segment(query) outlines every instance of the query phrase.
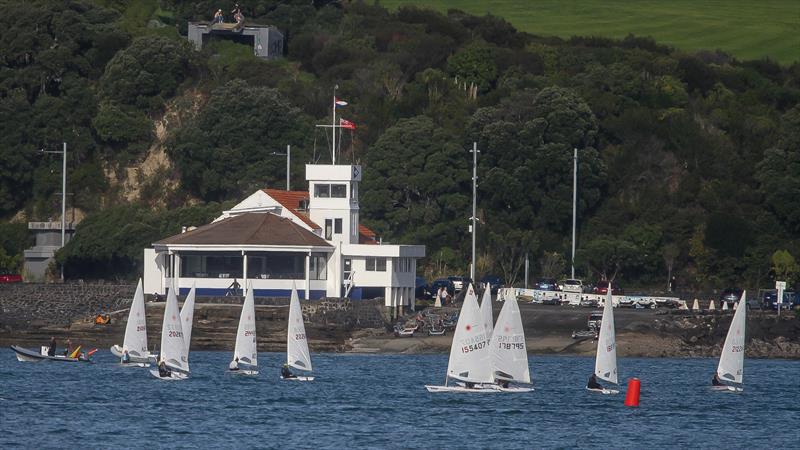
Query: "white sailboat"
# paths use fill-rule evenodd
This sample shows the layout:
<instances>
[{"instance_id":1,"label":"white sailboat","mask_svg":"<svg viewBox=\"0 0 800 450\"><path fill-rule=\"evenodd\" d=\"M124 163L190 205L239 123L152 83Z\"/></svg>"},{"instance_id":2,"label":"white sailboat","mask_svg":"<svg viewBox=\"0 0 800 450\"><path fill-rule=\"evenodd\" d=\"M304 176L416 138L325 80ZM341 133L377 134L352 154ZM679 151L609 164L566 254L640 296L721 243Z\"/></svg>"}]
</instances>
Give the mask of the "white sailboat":
<instances>
[{"instance_id":1,"label":"white sailboat","mask_svg":"<svg viewBox=\"0 0 800 450\"><path fill-rule=\"evenodd\" d=\"M490 351L492 362L493 372L492 376L497 383L492 386L498 390L505 392L529 392L535 390L531 387L510 386L509 383L531 385L531 380L524 331L519 308L515 296L506 300L499 315L491 338Z\"/></svg>"},{"instance_id":2,"label":"white sailboat","mask_svg":"<svg viewBox=\"0 0 800 450\"><path fill-rule=\"evenodd\" d=\"M601 321L601 327L597 343L596 360L594 373L596 377L614 384L618 384L615 329L613 306L612 290L609 283L608 292L604 304L603 314ZM595 389L587 387L588 390L605 394L619 394L618 390L605 388Z\"/></svg>"},{"instance_id":3,"label":"white sailboat","mask_svg":"<svg viewBox=\"0 0 800 450\"><path fill-rule=\"evenodd\" d=\"M485 384L493 383L491 357L489 350L489 341L486 336L483 316L480 310L474 290L471 283L467 290L453 337L445 382L443 386L424 385L428 392L501 392L498 390ZM453 386L447 385L450 379L459 380L459 384Z\"/></svg>"},{"instance_id":4,"label":"white sailboat","mask_svg":"<svg viewBox=\"0 0 800 450\"><path fill-rule=\"evenodd\" d=\"M184 336L185 345L188 351L190 346L193 324L193 319L195 303L196 291L194 282L180 311L180 315Z\"/></svg>"},{"instance_id":5,"label":"white sailboat","mask_svg":"<svg viewBox=\"0 0 800 450\"><path fill-rule=\"evenodd\" d=\"M168 372L165 376L161 376L160 368L151 369L150 373L157 378L164 380L177 380L187 378L189 373L188 354L188 348L185 343L181 317L178 308L177 298L173 285L169 290L165 307L161 336L161 346L160 350L159 361L164 363Z\"/></svg>"},{"instance_id":6,"label":"white sailboat","mask_svg":"<svg viewBox=\"0 0 800 450\"><path fill-rule=\"evenodd\" d=\"M482 297L480 307L481 313L484 319L484 327L488 341L491 338L493 331L493 325L494 321L493 316L491 296L491 289L487 286Z\"/></svg>"},{"instance_id":7,"label":"white sailboat","mask_svg":"<svg viewBox=\"0 0 800 450\"><path fill-rule=\"evenodd\" d=\"M716 390L722 390L736 392L742 392L744 355L745 349L746 307L742 306L736 309L723 346L722 352L716 374L719 379L724 382L732 383L735 385L722 385L711 387ZM746 294L744 291L740 301L740 305L746 305L744 301Z\"/></svg>"},{"instance_id":8,"label":"white sailboat","mask_svg":"<svg viewBox=\"0 0 800 450\"><path fill-rule=\"evenodd\" d=\"M302 312L295 284L293 283L290 301L290 306L287 331L287 366L296 369L310 372L312 368L308 343L303 320ZM303 381L313 381L315 377L298 375L284 376L283 370L281 378L286 380Z\"/></svg>"},{"instance_id":9,"label":"white sailboat","mask_svg":"<svg viewBox=\"0 0 800 450\"><path fill-rule=\"evenodd\" d=\"M234 358L229 367L231 373L247 375L258 375L257 352L256 325L256 321L254 301L254 294L251 282L247 292L243 306L238 327L234 352Z\"/></svg>"},{"instance_id":10,"label":"white sailboat","mask_svg":"<svg viewBox=\"0 0 800 450\"><path fill-rule=\"evenodd\" d=\"M124 338L122 346L117 345L111 346L110 352L121 359L127 351L129 358L129 364L135 366L146 367L150 357L153 357L148 350L147 343L146 318L142 280L140 277L130 309L126 326Z\"/></svg>"}]
</instances>

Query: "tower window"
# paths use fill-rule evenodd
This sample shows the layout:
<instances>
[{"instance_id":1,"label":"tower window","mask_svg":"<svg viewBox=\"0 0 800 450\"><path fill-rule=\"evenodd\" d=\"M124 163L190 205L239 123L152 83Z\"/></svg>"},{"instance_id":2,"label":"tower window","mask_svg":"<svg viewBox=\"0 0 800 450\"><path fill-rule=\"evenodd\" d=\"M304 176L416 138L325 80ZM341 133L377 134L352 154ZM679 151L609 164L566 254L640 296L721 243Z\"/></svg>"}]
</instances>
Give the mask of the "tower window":
<instances>
[{"instance_id":1,"label":"tower window","mask_svg":"<svg viewBox=\"0 0 800 450\"><path fill-rule=\"evenodd\" d=\"M342 232L342 219L340 218L336 218L334 221L334 233L337 234L341 234Z\"/></svg>"},{"instance_id":2,"label":"tower window","mask_svg":"<svg viewBox=\"0 0 800 450\"><path fill-rule=\"evenodd\" d=\"M328 184L315 184L315 197L320 198L329 198L330 196L330 185Z\"/></svg>"},{"instance_id":3,"label":"tower window","mask_svg":"<svg viewBox=\"0 0 800 450\"><path fill-rule=\"evenodd\" d=\"M344 184L331 184L330 187L330 193L332 198L346 198L346 185Z\"/></svg>"}]
</instances>

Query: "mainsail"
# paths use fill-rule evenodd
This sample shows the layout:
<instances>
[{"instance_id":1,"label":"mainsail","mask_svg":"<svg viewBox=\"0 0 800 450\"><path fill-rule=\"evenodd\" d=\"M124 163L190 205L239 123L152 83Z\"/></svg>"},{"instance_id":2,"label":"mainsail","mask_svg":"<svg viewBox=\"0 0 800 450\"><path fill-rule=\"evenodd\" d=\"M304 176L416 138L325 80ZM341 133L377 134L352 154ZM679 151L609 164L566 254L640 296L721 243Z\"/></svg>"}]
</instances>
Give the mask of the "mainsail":
<instances>
[{"instance_id":1,"label":"mainsail","mask_svg":"<svg viewBox=\"0 0 800 450\"><path fill-rule=\"evenodd\" d=\"M492 334L490 350L492 359L493 375L495 379L531 384L531 381L524 332L520 311L515 296L506 300L498 317L496 326Z\"/></svg>"},{"instance_id":2,"label":"mainsail","mask_svg":"<svg viewBox=\"0 0 800 450\"><path fill-rule=\"evenodd\" d=\"M131 357L138 358L147 358L148 354L147 342L146 319L142 279L140 277L135 293L128 317L123 344L123 352L127 351Z\"/></svg>"},{"instance_id":3,"label":"mainsail","mask_svg":"<svg viewBox=\"0 0 800 450\"><path fill-rule=\"evenodd\" d=\"M452 378L467 382L480 383L493 381L491 374L491 356L488 350L488 340L485 332L484 319L479 308L476 295L471 283L467 290L454 335L451 347L447 373L448 378Z\"/></svg>"},{"instance_id":4,"label":"mainsail","mask_svg":"<svg viewBox=\"0 0 800 450\"><path fill-rule=\"evenodd\" d=\"M185 372L189 372L188 357L188 349L185 343L181 317L178 308L176 292L173 284L169 290L165 307L164 316L162 327L160 356L169 367Z\"/></svg>"},{"instance_id":5,"label":"mainsail","mask_svg":"<svg viewBox=\"0 0 800 450\"><path fill-rule=\"evenodd\" d=\"M242 310L238 327L234 354L234 358L238 360L239 364L245 364L253 367L257 367L257 351L256 328L254 297L252 282L246 295Z\"/></svg>"},{"instance_id":6,"label":"mainsail","mask_svg":"<svg viewBox=\"0 0 800 450\"><path fill-rule=\"evenodd\" d=\"M487 282L487 286L484 292L481 302L480 307L481 313L484 318L484 327L488 341L491 337L493 332L493 322L494 324L493 316L491 296L491 290Z\"/></svg>"},{"instance_id":7,"label":"mainsail","mask_svg":"<svg viewBox=\"0 0 800 450\"><path fill-rule=\"evenodd\" d=\"M311 372L312 368L307 338L304 325L302 312L295 284L293 283L290 302L287 337L287 361L288 365L294 368Z\"/></svg>"},{"instance_id":8,"label":"mainsail","mask_svg":"<svg viewBox=\"0 0 800 450\"><path fill-rule=\"evenodd\" d=\"M736 310L726 337L719 363L717 373L721 379L737 383L742 383L743 377L743 373L746 319L746 292L743 292L740 302L740 306Z\"/></svg>"},{"instance_id":9,"label":"mainsail","mask_svg":"<svg viewBox=\"0 0 800 450\"><path fill-rule=\"evenodd\" d=\"M187 352L190 347L193 323L193 319L195 300L196 293L195 284L193 284L180 311L180 316L184 333L185 343L187 350Z\"/></svg>"},{"instance_id":10,"label":"mainsail","mask_svg":"<svg viewBox=\"0 0 800 450\"><path fill-rule=\"evenodd\" d=\"M604 380L616 384L618 383L615 330L612 293L611 283L609 283L608 290L604 306L599 336L597 344L597 348L595 370L595 375Z\"/></svg>"}]
</instances>

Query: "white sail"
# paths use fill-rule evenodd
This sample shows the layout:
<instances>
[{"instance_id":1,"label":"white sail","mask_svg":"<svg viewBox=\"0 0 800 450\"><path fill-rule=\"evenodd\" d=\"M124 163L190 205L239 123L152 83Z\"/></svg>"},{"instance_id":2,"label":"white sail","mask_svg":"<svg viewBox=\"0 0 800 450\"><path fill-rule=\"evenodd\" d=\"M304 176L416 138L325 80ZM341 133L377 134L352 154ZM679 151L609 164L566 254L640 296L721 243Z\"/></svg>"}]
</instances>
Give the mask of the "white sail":
<instances>
[{"instance_id":1,"label":"white sail","mask_svg":"<svg viewBox=\"0 0 800 450\"><path fill-rule=\"evenodd\" d=\"M492 358L493 378L530 384L531 380L526 347L524 330L519 309L516 298L512 297L505 302L497 320L497 325L492 334L490 351Z\"/></svg>"},{"instance_id":2,"label":"white sail","mask_svg":"<svg viewBox=\"0 0 800 450\"><path fill-rule=\"evenodd\" d=\"M618 383L616 349L615 328L613 310L613 303L611 289L611 285L609 284L608 291L604 305L600 331L597 346L595 370L595 375L601 379L616 384Z\"/></svg>"},{"instance_id":3,"label":"white sail","mask_svg":"<svg viewBox=\"0 0 800 450\"><path fill-rule=\"evenodd\" d=\"M127 351L132 358L147 358L149 354L147 344L146 318L144 300L143 285L140 277L130 310L126 327L122 350Z\"/></svg>"},{"instance_id":4,"label":"white sail","mask_svg":"<svg viewBox=\"0 0 800 450\"><path fill-rule=\"evenodd\" d=\"M307 338L304 325L302 312L295 284L293 283L290 302L287 337L287 361L288 365L294 368L311 372L312 368Z\"/></svg>"},{"instance_id":5,"label":"white sail","mask_svg":"<svg viewBox=\"0 0 800 450\"><path fill-rule=\"evenodd\" d=\"M742 383L743 375L746 317L746 307L742 307L737 308L728 331L720 359L717 371L717 375L723 380L738 383ZM746 293L743 291L740 304L745 305L744 301Z\"/></svg>"},{"instance_id":6,"label":"white sail","mask_svg":"<svg viewBox=\"0 0 800 450\"><path fill-rule=\"evenodd\" d=\"M491 366L491 356L488 350L489 343L484 328L484 319L480 311L474 290L471 283L467 290L453 338L450 354L447 373L447 377L469 382L478 383L493 382Z\"/></svg>"},{"instance_id":7,"label":"white sail","mask_svg":"<svg viewBox=\"0 0 800 450\"><path fill-rule=\"evenodd\" d=\"M257 351L256 328L254 297L252 282L248 289L243 306L238 327L234 353L234 359L238 359L239 365L245 364L255 368L257 365Z\"/></svg>"},{"instance_id":8,"label":"white sail","mask_svg":"<svg viewBox=\"0 0 800 450\"><path fill-rule=\"evenodd\" d=\"M481 313L484 319L484 329L486 333L487 340L490 340L493 332L493 323L494 323L492 307L491 293L490 289L487 282L487 287L484 292L481 302L480 307Z\"/></svg>"},{"instance_id":9,"label":"white sail","mask_svg":"<svg viewBox=\"0 0 800 450\"><path fill-rule=\"evenodd\" d=\"M182 307L180 313L187 351L190 347L193 323L193 317L196 293L195 284L193 283L191 290L190 290Z\"/></svg>"},{"instance_id":10,"label":"white sail","mask_svg":"<svg viewBox=\"0 0 800 450\"><path fill-rule=\"evenodd\" d=\"M185 344L181 318L178 307L176 292L173 284L169 290L165 307L164 316L162 327L160 357L171 368L186 372L189 372L188 357L188 349Z\"/></svg>"}]
</instances>

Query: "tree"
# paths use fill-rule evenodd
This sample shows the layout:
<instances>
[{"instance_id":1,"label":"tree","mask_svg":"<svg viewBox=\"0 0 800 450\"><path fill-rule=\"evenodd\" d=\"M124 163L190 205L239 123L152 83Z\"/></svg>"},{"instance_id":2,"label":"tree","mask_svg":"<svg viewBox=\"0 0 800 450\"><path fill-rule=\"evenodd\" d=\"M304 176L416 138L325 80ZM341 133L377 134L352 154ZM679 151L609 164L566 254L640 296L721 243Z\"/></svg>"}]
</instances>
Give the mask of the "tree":
<instances>
[{"instance_id":1,"label":"tree","mask_svg":"<svg viewBox=\"0 0 800 450\"><path fill-rule=\"evenodd\" d=\"M464 48L449 58L448 59L448 67L450 74L458 78L459 83L465 83L469 86L473 83L478 86L479 91L484 92L488 91L495 82L498 76L497 69L492 57L492 51L490 47L484 44L476 43Z\"/></svg>"},{"instance_id":2,"label":"tree","mask_svg":"<svg viewBox=\"0 0 800 450\"><path fill-rule=\"evenodd\" d=\"M601 279L612 281L626 268L635 267L639 264L639 254L635 246L631 243L624 240L611 237L600 237L591 240L584 244L577 256L580 262L586 264L589 270L599 275Z\"/></svg>"},{"instance_id":3,"label":"tree","mask_svg":"<svg viewBox=\"0 0 800 450\"><path fill-rule=\"evenodd\" d=\"M760 191L763 195L769 207L784 224L789 231L795 233L800 232L800 175L800 127L800 106L796 106L783 116L779 143L779 147L766 150L763 158L756 168L756 177L760 184Z\"/></svg>"},{"instance_id":4,"label":"tree","mask_svg":"<svg viewBox=\"0 0 800 450\"><path fill-rule=\"evenodd\" d=\"M563 274L566 267L566 260L562 254L555 252L545 252L543 256L539 260L540 269L543 277L555 278L559 277Z\"/></svg>"},{"instance_id":5,"label":"tree","mask_svg":"<svg viewBox=\"0 0 800 450\"><path fill-rule=\"evenodd\" d=\"M776 281L786 281L790 287L800 274L800 266L792 255L786 250L776 250L771 257L772 263L772 268Z\"/></svg>"}]
</instances>

